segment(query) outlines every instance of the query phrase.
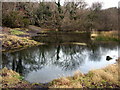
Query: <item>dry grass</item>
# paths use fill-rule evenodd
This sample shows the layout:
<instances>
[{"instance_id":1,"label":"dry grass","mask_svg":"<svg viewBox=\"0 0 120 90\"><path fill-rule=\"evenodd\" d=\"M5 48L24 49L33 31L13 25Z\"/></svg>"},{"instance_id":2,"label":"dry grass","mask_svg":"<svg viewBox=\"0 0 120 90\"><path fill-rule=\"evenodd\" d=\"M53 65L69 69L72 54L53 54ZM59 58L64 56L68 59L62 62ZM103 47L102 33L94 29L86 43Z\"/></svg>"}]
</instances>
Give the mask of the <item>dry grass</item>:
<instances>
[{"instance_id":1,"label":"dry grass","mask_svg":"<svg viewBox=\"0 0 120 90\"><path fill-rule=\"evenodd\" d=\"M3 68L5 69L0 70L0 75L2 76L0 81L1 81L3 89L4 87L5 86L13 86L11 85L16 84L20 82L20 78L19 80L20 75L17 73L11 70L8 70L7 68Z\"/></svg>"},{"instance_id":2,"label":"dry grass","mask_svg":"<svg viewBox=\"0 0 120 90\"><path fill-rule=\"evenodd\" d=\"M33 40L32 39L31 41L29 37L20 37L13 35L4 35L2 39L2 51L8 51L9 50L23 48L28 47L40 44L40 43L37 42Z\"/></svg>"},{"instance_id":3,"label":"dry grass","mask_svg":"<svg viewBox=\"0 0 120 90\"><path fill-rule=\"evenodd\" d=\"M101 69L93 70L89 71L88 74L83 74L78 71L76 72L75 73L73 77L66 77L66 78L64 77L54 80L51 82L49 87L52 88L114 88L119 87L120 89L120 82L118 78L119 74L118 76L118 64L113 64L111 65L110 65L106 67Z\"/></svg>"},{"instance_id":4,"label":"dry grass","mask_svg":"<svg viewBox=\"0 0 120 90\"><path fill-rule=\"evenodd\" d=\"M119 65L117 64L114 64L110 65L106 67L101 69L93 70L90 71L86 74L84 74L78 71L75 72L73 77L62 77L58 79L56 79L49 83L48 86L50 88L120 88L120 79L118 79L119 74L118 73ZM29 88L33 86L35 86L30 84L26 82L25 82L22 80L20 75L14 71L10 70L6 69L8 68L3 68L5 69L0 70L0 82L1 83L3 88L7 88L10 87L8 88L18 87L20 88L25 87L29 87ZM120 59L116 61L118 61L119 64ZM1 86L1 84L0 83L0 86Z\"/></svg>"},{"instance_id":5,"label":"dry grass","mask_svg":"<svg viewBox=\"0 0 120 90\"><path fill-rule=\"evenodd\" d=\"M115 84L119 83L118 82L118 66L113 64L114 65L111 65L103 69L93 70L88 73L92 73L93 75L91 79L93 79L91 80L97 83L102 81L103 80L108 81L106 82L111 82Z\"/></svg>"},{"instance_id":6,"label":"dry grass","mask_svg":"<svg viewBox=\"0 0 120 90\"><path fill-rule=\"evenodd\" d=\"M95 31L97 32L92 32L91 34L91 38L92 40L103 41L115 41L120 42L119 34L118 31L103 31L99 32Z\"/></svg>"},{"instance_id":7,"label":"dry grass","mask_svg":"<svg viewBox=\"0 0 120 90\"><path fill-rule=\"evenodd\" d=\"M101 32L102 35L107 36L117 37L118 35L118 31L110 31L108 32Z\"/></svg>"},{"instance_id":8,"label":"dry grass","mask_svg":"<svg viewBox=\"0 0 120 90\"><path fill-rule=\"evenodd\" d=\"M30 88L33 86L31 85L27 82L22 80L21 76L16 72L8 69L6 68L2 68L4 69L0 70L0 80L1 86L0 84L1 88Z\"/></svg>"}]
</instances>

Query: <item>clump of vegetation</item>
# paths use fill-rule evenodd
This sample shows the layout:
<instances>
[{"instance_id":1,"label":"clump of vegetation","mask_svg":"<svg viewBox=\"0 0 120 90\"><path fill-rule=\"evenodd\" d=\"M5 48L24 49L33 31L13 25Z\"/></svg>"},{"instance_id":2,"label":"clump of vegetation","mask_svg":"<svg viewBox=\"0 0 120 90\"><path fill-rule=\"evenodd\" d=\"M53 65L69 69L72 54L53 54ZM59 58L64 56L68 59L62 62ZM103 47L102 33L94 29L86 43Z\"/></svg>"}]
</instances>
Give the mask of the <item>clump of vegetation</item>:
<instances>
[{"instance_id":1,"label":"clump of vegetation","mask_svg":"<svg viewBox=\"0 0 120 90\"><path fill-rule=\"evenodd\" d=\"M120 42L120 40L119 36L118 31L114 31L116 30L112 31L106 31L98 32L100 31L96 32L93 32L91 35L92 38L93 36L93 40L100 41L111 41Z\"/></svg>"},{"instance_id":2,"label":"clump of vegetation","mask_svg":"<svg viewBox=\"0 0 120 90\"><path fill-rule=\"evenodd\" d=\"M113 41L120 42L120 39L115 37L102 36L97 36L95 39L95 40L100 41Z\"/></svg>"},{"instance_id":3,"label":"clump of vegetation","mask_svg":"<svg viewBox=\"0 0 120 90\"><path fill-rule=\"evenodd\" d=\"M5 67L5 69L4 67L1 71L0 69L0 83L2 84L1 87L2 88L30 88L31 86L28 82L24 81L23 80L21 76L17 73L14 71L10 70Z\"/></svg>"},{"instance_id":4,"label":"clump of vegetation","mask_svg":"<svg viewBox=\"0 0 120 90\"><path fill-rule=\"evenodd\" d=\"M40 88L48 88L44 85L39 83L40 84L36 83L30 83L24 80L25 79L21 76L19 76L21 75L16 72L10 69L7 69L5 66L4 68L0 70L0 88L27 88L31 90L31 89Z\"/></svg>"},{"instance_id":5,"label":"clump of vegetation","mask_svg":"<svg viewBox=\"0 0 120 90\"><path fill-rule=\"evenodd\" d=\"M29 19L25 18L24 19L24 14L18 11L10 11L10 12L5 14L4 16L3 14L3 18L2 22L3 20L3 25L9 27L13 28L18 27L27 27L30 23Z\"/></svg>"},{"instance_id":6,"label":"clump of vegetation","mask_svg":"<svg viewBox=\"0 0 120 90\"><path fill-rule=\"evenodd\" d=\"M102 69L94 70L91 71L87 74L83 74L79 72L76 72L73 77L66 77L66 78L64 77L54 80L50 83L50 88L120 88L120 81L118 79L118 66L115 64L108 66Z\"/></svg>"},{"instance_id":7,"label":"clump of vegetation","mask_svg":"<svg viewBox=\"0 0 120 90\"><path fill-rule=\"evenodd\" d=\"M12 35L22 35L26 34L26 33L17 29L11 29L10 32Z\"/></svg>"},{"instance_id":8,"label":"clump of vegetation","mask_svg":"<svg viewBox=\"0 0 120 90\"><path fill-rule=\"evenodd\" d=\"M3 39L2 40L2 47L3 51L10 50L18 48L18 49L21 48L30 47L36 45L40 44L39 43L33 40L30 40L30 38L24 37L20 37L12 35L4 35Z\"/></svg>"}]
</instances>

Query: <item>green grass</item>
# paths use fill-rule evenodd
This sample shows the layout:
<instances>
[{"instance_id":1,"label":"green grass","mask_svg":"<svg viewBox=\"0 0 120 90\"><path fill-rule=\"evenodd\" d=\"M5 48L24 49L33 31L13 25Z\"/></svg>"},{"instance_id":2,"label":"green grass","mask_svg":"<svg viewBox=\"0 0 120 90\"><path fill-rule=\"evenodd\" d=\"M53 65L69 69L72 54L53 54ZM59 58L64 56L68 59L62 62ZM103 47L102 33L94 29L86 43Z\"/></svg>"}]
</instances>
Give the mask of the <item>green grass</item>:
<instances>
[{"instance_id":1,"label":"green grass","mask_svg":"<svg viewBox=\"0 0 120 90\"><path fill-rule=\"evenodd\" d=\"M21 35L25 34L25 33L16 29L11 29L10 31L12 35Z\"/></svg>"},{"instance_id":2,"label":"green grass","mask_svg":"<svg viewBox=\"0 0 120 90\"><path fill-rule=\"evenodd\" d=\"M95 40L100 41L113 41L120 42L120 39L119 38L111 37L103 36L99 36L95 38Z\"/></svg>"}]
</instances>

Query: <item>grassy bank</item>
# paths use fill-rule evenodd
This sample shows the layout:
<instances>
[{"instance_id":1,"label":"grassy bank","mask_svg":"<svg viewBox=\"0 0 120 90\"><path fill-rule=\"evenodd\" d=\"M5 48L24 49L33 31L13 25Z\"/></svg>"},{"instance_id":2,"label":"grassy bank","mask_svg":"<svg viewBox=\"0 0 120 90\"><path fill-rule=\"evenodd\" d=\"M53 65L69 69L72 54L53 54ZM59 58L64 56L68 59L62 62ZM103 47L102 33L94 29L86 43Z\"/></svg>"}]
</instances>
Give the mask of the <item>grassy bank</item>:
<instances>
[{"instance_id":1,"label":"grassy bank","mask_svg":"<svg viewBox=\"0 0 120 90\"><path fill-rule=\"evenodd\" d=\"M119 32L117 30L115 31L110 31L96 32L92 33L93 36L95 36L95 40L98 41L111 41L120 42Z\"/></svg>"},{"instance_id":2,"label":"grassy bank","mask_svg":"<svg viewBox=\"0 0 120 90\"><path fill-rule=\"evenodd\" d=\"M17 73L15 71L9 70L6 68L2 68L4 69L0 70L0 80L1 86L0 84L1 88L25 88L23 87L27 88L32 86L27 82L23 81L21 76Z\"/></svg>"},{"instance_id":3,"label":"grassy bank","mask_svg":"<svg viewBox=\"0 0 120 90\"><path fill-rule=\"evenodd\" d=\"M120 42L120 39L117 37L104 36L98 36L94 39L97 41L111 41Z\"/></svg>"},{"instance_id":4,"label":"grassy bank","mask_svg":"<svg viewBox=\"0 0 120 90\"><path fill-rule=\"evenodd\" d=\"M76 72L75 73L73 77L64 77L54 80L51 82L50 81L50 86L48 87L53 88L120 88L120 80L118 78L118 69L119 69L117 64L113 64L101 69L93 70L89 71L87 74L83 74L78 71Z\"/></svg>"},{"instance_id":5,"label":"grassy bank","mask_svg":"<svg viewBox=\"0 0 120 90\"><path fill-rule=\"evenodd\" d=\"M33 90L35 88L46 88L44 85L35 83L30 83L24 80L25 79L21 76L20 75L20 74L12 70L10 70L5 67L6 68L1 69L0 72L0 88L26 88L30 90Z\"/></svg>"},{"instance_id":6,"label":"grassy bank","mask_svg":"<svg viewBox=\"0 0 120 90\"><path fill-rule=\"evenodd\" d=\"M0 35L0 41L2 44L2 51L5 51L3 52L7 51L11 51L23 49L29 47L38 45L43 44L34 40L32 40L31 36L37 33L38 32L39 32L39 30L37 31L28 29L26 28L13 28L3 27L3 31L2 29L3 33L1 34Z\"/></svg>"},{"instance_id":7,"label":"grassy bank","mask_svg":"<svg viewBox=\"0 0 120 90\"><path fill-rule=\"evenodd\" d=\"M43 87L48 88L120 88L120 80L118 76L119 76L118 73L119 69L118 64L113 64L111 65L110 65L104 68L100 69L92 70L90 71L86 74L81 73L78 71L75 72L74 76L70 77L64 77L57 79L53 80L53 81L46 85L39 84L35 83L32 83L32 84L23 80L23 77L22 77L17 73L15 71L9 70L6 68L2 68L4 69L0 70L0 81L1 85L0 86L3 88L45 88ZM119 59L118 61L120 61Z\"/></svg>"},{"instance_id":8,"label":"grassy bank","mask_svg":"<svg viewBox=\"0 0 120 90\"><path fill-rule=\"evenodd\" d=\"M35 41L30 39L30 37L20 37L13 35L3 35L2 42L2 51L6 51L18 49L23 48L29 47L41 44L41 43Z\"/></svg>"}]
</instances>

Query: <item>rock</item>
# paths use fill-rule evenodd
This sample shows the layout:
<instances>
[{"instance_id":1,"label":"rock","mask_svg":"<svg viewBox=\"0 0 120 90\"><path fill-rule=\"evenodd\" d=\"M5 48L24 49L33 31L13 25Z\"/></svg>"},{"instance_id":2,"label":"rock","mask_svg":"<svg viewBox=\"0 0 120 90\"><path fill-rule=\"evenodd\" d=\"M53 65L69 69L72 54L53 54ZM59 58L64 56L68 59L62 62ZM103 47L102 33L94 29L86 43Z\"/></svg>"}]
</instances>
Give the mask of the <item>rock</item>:
<instances>
[{"instance_id":1,"label":"rock","mask_svg":"<svg viewBox=\"0 0 120 90\"><path fill-rule=\"evenodd\" d=\"M106 56L106 60L108 61L112 59L110 56Z\"/></svg>"}]
</instances>

